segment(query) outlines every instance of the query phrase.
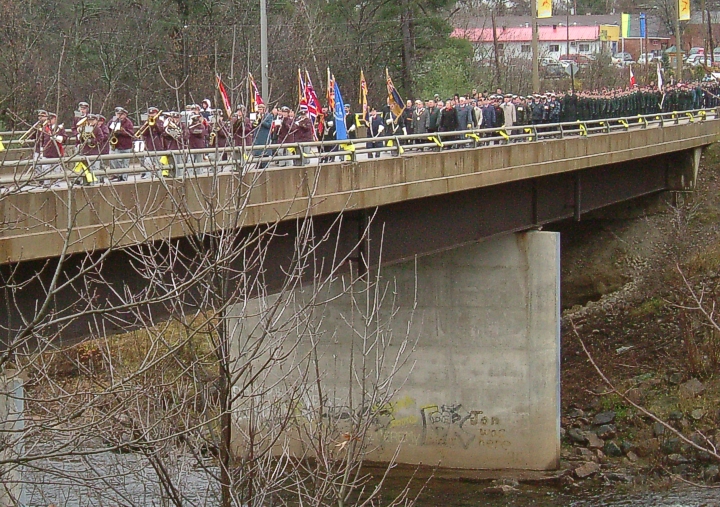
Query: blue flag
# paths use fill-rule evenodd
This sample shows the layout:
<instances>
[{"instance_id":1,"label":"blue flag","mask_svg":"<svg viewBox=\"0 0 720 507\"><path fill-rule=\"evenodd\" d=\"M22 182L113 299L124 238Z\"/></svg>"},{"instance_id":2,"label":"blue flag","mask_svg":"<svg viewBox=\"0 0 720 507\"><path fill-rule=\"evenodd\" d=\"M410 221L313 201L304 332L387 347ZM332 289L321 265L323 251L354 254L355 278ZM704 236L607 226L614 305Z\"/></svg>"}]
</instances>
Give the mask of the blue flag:
<instances>
[{"instance_id":1,"label":"blue flag","mask_svg":"<svg viewBox=\"0 0 720 507\"><path fill-rule=\"evenodd\" d=\"M644 13L640 13L640 37L645 39L646 35L646 17Z\"/></svg>"},{"instance_id":2,"label":"blue flag","mask_svg":"<svg viewBox=\"0 0 720 507\"><path fill-rule=\"evenodd\" d=\"M345 122L345 117L344 104L337 81L334 84L335 105L334 112L336 135L336 140L344 140L348 139L348 135Z\"/></svg>"}]
</instances>

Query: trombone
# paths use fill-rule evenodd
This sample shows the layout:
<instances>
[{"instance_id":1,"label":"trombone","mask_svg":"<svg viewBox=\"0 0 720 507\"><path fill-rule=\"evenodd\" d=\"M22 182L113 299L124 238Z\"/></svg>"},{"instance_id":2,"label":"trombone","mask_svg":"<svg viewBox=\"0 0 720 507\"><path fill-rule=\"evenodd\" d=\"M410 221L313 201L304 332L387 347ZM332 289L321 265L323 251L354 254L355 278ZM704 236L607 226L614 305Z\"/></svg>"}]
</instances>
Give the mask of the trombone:
<instances>
[{"instance_id":1,"label":"trombone","mask_svg":"<svg viewBox=\"0 0 720 507\"><path fill-rule=\"evenodd\" d=\"M162 115L163 111L159 111L155 116L149 117L141 127L137 131L133 136L138 139L141 138L148 129L155 126L158 118Z\"/></svg>"},{"instance_id":2,"label":"trombone","mask_svg":"<svg viewBox=\"0 0 720 507\"><path fill-rule=\"evenodd\" d=\"M39 131L46 125L48 120L45 120L41 123L39 120L33 124L19 139L18 137L18 142L22 143L29 139L29 136L35 131Z\"/></svg>"}]
</instances>

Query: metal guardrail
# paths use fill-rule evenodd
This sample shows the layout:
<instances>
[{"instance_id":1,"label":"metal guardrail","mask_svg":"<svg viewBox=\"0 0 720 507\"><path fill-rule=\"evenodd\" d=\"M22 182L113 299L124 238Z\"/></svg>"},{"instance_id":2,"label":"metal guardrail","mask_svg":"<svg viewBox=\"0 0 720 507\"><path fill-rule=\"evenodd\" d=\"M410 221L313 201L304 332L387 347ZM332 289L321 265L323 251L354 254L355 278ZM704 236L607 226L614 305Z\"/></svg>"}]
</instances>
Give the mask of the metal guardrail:
<instances>
[{"instance_id":1,"label":"metal guardrail","mask_svg":"<svg viewBox=\"0 0 720 507\"><path fill-rule=\"evenodd\" d=\"M318 164L323 164L329 158L357 162L359 155L378 156L382 154L403 155L407 150L426 151L439 151L452 148L481 148L501 144L532 142L569 137L587 137L615 132L720 119L720 108L693 110L597 120L541 124L457 131L319 142L274 144L217 148L152 151L141 151L124 154L94 155L89 156L77 154L57 159L25 159L0 162L0 171L11 169L13 174L0 175L0 185L20 187L40 181L67 180L69 185L78 180L87 180L120 175L144 174L169 177L175 167L158 163L164 156L170 160L179 159L186 174L199 175L211 167L222 172L227 166L242 172L265 167L269 163L291 161L295 165L306 165L311 158L318 158ZM135 166L119 169L104 168L92 172L92 178L86 178L88 170L77 172L77 165L82 162L88 169L93 163L126 159L136 162ZM207 155L210 160L192 163L190 155Z\"/></svg>"}]
</instances>

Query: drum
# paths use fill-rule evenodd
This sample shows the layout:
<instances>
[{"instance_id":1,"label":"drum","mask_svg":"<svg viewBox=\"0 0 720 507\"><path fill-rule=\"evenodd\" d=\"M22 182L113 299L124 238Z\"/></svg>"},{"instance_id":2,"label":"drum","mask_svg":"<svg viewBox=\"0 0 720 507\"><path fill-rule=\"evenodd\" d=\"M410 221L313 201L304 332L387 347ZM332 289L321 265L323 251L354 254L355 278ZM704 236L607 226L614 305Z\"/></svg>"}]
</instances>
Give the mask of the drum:
<instances>
[{"instance_id":1,"label":"drum","mask_svg":"<svg viewBox=\"0 0 720 507\"><path fill-rule=\"evenodd\" d=\"M141 140L136 140L134 141L133 142L133 151L136 153L145 151L145 141Z\"/></svg>"}]
</instances>

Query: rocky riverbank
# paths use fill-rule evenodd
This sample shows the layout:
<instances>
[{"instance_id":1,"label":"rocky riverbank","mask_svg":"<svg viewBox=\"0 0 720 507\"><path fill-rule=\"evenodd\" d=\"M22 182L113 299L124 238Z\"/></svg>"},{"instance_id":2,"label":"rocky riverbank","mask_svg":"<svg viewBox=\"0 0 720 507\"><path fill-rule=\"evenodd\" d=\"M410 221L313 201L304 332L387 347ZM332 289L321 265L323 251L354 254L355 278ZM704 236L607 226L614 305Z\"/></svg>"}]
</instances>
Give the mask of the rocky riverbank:
<instances>
[{"instance_id":1,"label":"rocky riverbank","mask_svg":"<svg viewBox=\"0 0 720 507\"><path fill-rule=\"evenodd\" d=\"M720 302L720 177L720 149L713 145L703 157L698 188L694 194L664 195L645 202L643 207L606 211L578 226L563 226L563 292L576 304L583 296L592 301L566 309L563 316L562 373L562 468L567 471L562 481L569 485L587 481L638 484L673 481L684 481L709 485L720 481L716 448L720 445L720 380L720 326L715 319L715 304ZM582 346L615 388L616 392L600 376ZM668 425L664 425L637 407L646 409ZM692 443L709 450L699 451Z\"/></svg>"}]
</instances>

